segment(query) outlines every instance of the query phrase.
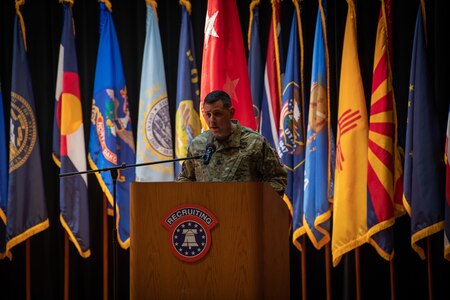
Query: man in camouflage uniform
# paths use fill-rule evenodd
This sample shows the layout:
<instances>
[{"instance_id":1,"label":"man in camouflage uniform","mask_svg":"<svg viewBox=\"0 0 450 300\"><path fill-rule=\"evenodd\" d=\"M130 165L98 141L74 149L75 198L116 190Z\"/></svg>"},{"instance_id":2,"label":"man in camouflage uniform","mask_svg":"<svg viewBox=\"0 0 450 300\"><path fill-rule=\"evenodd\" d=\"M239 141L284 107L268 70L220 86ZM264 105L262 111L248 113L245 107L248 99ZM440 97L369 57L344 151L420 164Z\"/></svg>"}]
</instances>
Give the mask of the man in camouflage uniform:
<instances>
[{"instance_id":1,"label":"man in camouflage uniform","mask_svg":"<svg viewBox=\"0 0 450 300\"><path fill-rule=\"evenodd\" d=\"M269 182L278 194L283 195L287 182L287 173L274 150L263 136L249 128L240 125L236 120L232 120L235 111L232 105L229 95L223 91L213 91L204 98L204 114L209 130L197 136L192 142L188 150L188 156L194 156L203 155L207 144L214 143L217 149L211 159L209 164L205 164L203 160L188 160L184 161L181 172L178 177L178 181L235 181L258 182L262 181Z\"/></svg>"}]
</instances>

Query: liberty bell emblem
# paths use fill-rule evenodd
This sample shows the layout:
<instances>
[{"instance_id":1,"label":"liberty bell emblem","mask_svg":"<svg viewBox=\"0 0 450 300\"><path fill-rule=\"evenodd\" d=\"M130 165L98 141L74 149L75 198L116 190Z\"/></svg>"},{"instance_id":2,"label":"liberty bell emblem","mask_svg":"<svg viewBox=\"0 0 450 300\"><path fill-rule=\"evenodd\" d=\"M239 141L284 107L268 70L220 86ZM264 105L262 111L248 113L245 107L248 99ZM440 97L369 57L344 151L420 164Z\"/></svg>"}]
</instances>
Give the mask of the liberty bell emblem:
<instances>
[{"instance_id":1,"label":"liberty bell emblem","mask_svg":"<svg viewBox=\"0 0 450 300\"><path fill-rule=\"evenodd\" d=\"M197 233L197 229L183 229L182 234L186 235L185 236L184 243L183 241L182 247L189 247L189 249L192 247L196 247L200 246L196 243L195 236L198 232Z\"/></svg>"}]
</instances>

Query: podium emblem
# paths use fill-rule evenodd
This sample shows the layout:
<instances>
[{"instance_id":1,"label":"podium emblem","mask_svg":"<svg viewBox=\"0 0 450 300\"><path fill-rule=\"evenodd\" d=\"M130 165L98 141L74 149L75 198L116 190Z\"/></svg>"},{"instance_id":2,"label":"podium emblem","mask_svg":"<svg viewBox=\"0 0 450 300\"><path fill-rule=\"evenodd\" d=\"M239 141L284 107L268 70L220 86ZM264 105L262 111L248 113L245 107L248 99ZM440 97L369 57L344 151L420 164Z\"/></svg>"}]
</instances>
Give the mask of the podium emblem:
<instances>
[{"instance_id":1,"label":"podium emblem","mask_svg":"<svg viewBox=\"0 0 450 300\"><path fill-rule=\"evenodd\" d=\"M218 222L216 217L207 209L195 204L184 204L173 209L165 216L161 222L164 227L169 230L169 242L172 253L179 259L186 262L195 262L203 258L209 250L211 245L211 236L210 231Z\"/></svg>"}]
</instances>

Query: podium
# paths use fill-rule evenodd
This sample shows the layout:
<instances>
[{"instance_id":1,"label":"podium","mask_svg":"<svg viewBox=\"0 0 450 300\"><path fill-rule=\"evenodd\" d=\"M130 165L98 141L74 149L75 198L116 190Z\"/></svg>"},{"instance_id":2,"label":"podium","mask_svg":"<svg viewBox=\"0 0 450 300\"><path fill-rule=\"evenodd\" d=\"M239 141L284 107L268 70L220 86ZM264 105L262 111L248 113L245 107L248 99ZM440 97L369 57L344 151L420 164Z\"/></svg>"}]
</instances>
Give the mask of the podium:
<instances>
[{"instance_id":1,"label":"podium","mask_svg":"<svg viewBox=\"0 0 450 300\"><path fill-rule=\"evenodd\" d=\"M137 182L131 184L130 223L130 299L290 299L289 252L289 211L281 197L275 193L269 183L206 182L178 183L174 182ZM209 230L210 248L199 260L191 262L183 261L176 252L180 243L174 243L175 238L184 238L176 233L185 233L183 246L192 241L192 250L200 251L201 243L196 243L191 229L190 234L179 230L183 224L178 221L177 231L167 225L179 217L196 219L182 214L177 208L191 205L206 210L216 217L217 224ZM196 228L195 233L203 232Z\"/></svg>"}]
</instances>

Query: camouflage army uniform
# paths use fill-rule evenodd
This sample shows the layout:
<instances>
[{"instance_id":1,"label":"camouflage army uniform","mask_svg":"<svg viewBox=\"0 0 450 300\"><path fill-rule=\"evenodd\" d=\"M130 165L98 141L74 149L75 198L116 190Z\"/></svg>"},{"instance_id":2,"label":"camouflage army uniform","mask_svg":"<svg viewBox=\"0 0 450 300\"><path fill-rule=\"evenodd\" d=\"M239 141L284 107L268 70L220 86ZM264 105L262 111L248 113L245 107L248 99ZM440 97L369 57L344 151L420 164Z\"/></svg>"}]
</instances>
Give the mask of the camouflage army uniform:
<instances>
[{"instance_id":1,"label":"camouflage army uniform","mask_svg":"<svg viewBox=\"0 0 450 300\"><path fill-rule=\"evenodd\" d=\"M178 181L236 181L255 182L264 181L269 182L276 192L282 195L284 191L287 181L287 173L283 166L280 162L277 155L265 138L258 133L248 128L236 123L236 128L229 138L223 142L218 142L209 131L202 133L193 140L188 151L188 156L193 156L202 155L205 151L206 145L213 140L216 147L216 151L213 155L208 165L205 165L201 159L184 161L181 172L178 177Z\"/></svg>"}]
</instances>

